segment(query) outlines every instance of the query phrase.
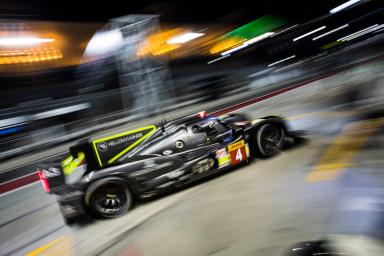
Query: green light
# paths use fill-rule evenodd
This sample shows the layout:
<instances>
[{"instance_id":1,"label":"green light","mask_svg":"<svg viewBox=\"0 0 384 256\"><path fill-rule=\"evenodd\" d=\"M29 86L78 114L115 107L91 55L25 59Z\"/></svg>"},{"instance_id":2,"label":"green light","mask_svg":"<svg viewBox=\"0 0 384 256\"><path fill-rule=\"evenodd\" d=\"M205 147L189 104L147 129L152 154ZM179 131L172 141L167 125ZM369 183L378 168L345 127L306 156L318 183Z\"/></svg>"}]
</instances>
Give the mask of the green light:
<instances>
[{"instance_id":1,"label":"green light","mask_svg":"<svg viewBox=\"0 0 384 256\"><path fill-rule=\"evenodd\" d=\"M281 26L287 22L282 18L271 15L266 15L255 20L236 29L224 35L225 38L231 38L233 37L238 38L242 38L247 40L271 31Z\"/></svg>"}]
</instances>

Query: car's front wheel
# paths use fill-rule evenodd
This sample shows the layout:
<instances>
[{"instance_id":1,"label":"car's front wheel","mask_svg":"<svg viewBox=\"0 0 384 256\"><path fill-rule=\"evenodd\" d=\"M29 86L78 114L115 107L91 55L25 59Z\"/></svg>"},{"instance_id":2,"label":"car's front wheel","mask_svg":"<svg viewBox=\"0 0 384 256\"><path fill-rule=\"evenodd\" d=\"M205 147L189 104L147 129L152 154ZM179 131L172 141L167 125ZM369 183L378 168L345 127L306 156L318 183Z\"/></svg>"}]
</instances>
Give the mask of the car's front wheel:
<instances>
[{"instance_id":1,"label":"car's front wheel","mask_svg":"<svg viewBox=\"0 0 384 256\"><path fill-rule=\"evenodd\" d=\"M90 195L88 204L91 211L96 218L115 218L124 215L130 208L132 204L132 196L128 188L125 184L118 182L108 182L94 189Z\"/></svg>"},{"instance_id":2,"label":"car's front wheel","mask_svg":"<svg viewBox=\"0 0 384 256\"><path fill-rule=\"evenodd\" d=\"M255 156L262 158L266 158L271 157L279 153L283 147L285 142L285 133L284 129L280 126L273 124L263 124L254 135L254 139L256 143L254 143L254 152Z\"/></svg>"}]
</instances>

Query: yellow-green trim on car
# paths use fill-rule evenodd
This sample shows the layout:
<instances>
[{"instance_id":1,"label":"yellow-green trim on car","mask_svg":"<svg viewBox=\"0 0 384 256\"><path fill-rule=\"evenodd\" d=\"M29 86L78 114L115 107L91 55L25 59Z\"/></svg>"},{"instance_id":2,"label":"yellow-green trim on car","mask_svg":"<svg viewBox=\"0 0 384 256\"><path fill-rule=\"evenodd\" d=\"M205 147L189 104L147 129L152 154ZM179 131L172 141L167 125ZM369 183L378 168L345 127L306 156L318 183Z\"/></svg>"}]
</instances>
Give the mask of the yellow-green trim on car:
<instances>
[{"instance_id":1,"label":"yellow-green trim on car","mask_svg":"<svg viewBox=\"0 0 384 256\"><path fill-rule=\"evenodd\" d=\"M96 156L98 160L100 167L104 166L103 165L100 158L96 145L97 143L112 139L126 135L138 132L145 130L152 129L152 131L151 131L142 137L126 148L118 154L109 160L108 161L109 164L114 162L115 161L124 154L136 146L151 135L156 131L157 127L153 125L151 125L126 132L114 135L99 139L95 140L92 142Z\"/></svg>"},{"instance_id":2,"label":"yellow-green trim on car","mask_svg":"<svg viewBox=\"0 0 384 256\"><path fill-rule=\"evenodd\" d=\"M73 156L71 155L69 156L61 162L61 166L63 167L67 165L73 160Z\"/></svg>"},{"instance_id":3,"label":"yellow-green trim on car","mask_svg":"<svg viewBox=\"0 0 384 256\"><path fill-rule=\"evenodd\" d=\"M230 156L231 155L227 154L226 155L217 159L218 161L218 166L221 167L229 164L230 162Z\"/></svg>"},{"instance_id":4,"label":"yellow-green trim on car","mask_svg":"<svg viewBox=\"0 0 384 256\"><path fill-rule=\"evenodd\" d=\"M69 175L75 168L79 166L79 164L83 162L84 159L85 161L85 156L83 152L79 152L77 158L73 158L73 156L70 156L61 162L62 169L65 176Z\"/></svg>"}]
</instances>

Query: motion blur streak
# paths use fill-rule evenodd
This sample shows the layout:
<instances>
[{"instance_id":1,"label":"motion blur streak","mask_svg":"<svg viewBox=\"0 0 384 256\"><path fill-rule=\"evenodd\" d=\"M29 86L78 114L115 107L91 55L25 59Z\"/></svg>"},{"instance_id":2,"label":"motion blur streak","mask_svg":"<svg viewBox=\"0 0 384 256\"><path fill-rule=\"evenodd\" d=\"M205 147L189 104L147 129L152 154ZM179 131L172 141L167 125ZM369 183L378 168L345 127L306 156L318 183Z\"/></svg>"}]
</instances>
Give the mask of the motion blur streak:
<instances>
[{"instance_id":1,"label":"motion blur streak","mask_svg":"<svg viewBox=\"0 0 384 256\"><path fill-rule=\"evenodd\" d=\"M180 44L185 43L202 36L205 34L203 33L194 33L190 32L180 35L176 36L172 38L167 41L168 44Z\"/></svg>"},{"instance_id":2,"label":"motion blur streak","mask_svg":"<svg viewBox=\"0 0 384 256\"><path fill-rule=\"evenodd\" d=\"M338 39L341 41L349 41L355 39L359 37L370 33L379 29L383 28L384 26L382 23L381 25L377 26L375 26L369 29L359 33L354 34L356 35L351 35L346 37L343 39Z\"/></svg>"},{"instance_id":3,"label":"motion blur streak","mask_svg":"<svg viewBox=\"0 0 384 256\"><path fill-rule=\"evenodd\" d=\"M345 28L349 26L350 25L346 24L344 25L339 27L335 29L329 31L325 33L313 38L312 40L316 41L314 40L316 40L324 37L335 32Z\"/></svg>"},{"instance_id":4,"label":"motion blur streak","mask_svg":"<svg viewBox=\"0 0 384 256\"><path fill-rule=\"evenodd\" d=\"M296 57L297 56L293 55L288 57L275 62L268 65L268 67L270 67L280 63Z\"/></svg>"},{"instance_id":5,"label":"motion blur streak","mask_svg":"<svg viewBox=\"0 0 384 256\"><path fill-rule=\"evenodd\" d=\"M25 37L15 37L11 38L0 38L0 46L21 46L34 45L42 43L53 42L54 40L55 39L47 38L43 38Z\"/></svg>"},{"instance_id":6,"label":"motion blur streak","mask_svg":"<svg viewBox=\"0 0 384 256\"><path fill-rule=\"evenodd\" d=\"M27 253L26 252L26 256L30 256L49 255L53 255L70 256L74 255L71 251L72 244L71 243L71 239L67 236L63 235L58 238L51 241L39 247L34 250Z\"/></svg>"},{"instance_id":7,"label":"motion blur streak","mask_svg":"<svg viewBox=\"0 0 384 256\"><path fill-rule=\"evenodd\" d=\"M259 36L253 38L245 42L244 43L244 44L249 45L254 44L254 43L262 40L269 37L274 35L276 33L272 32L267 32Z\"/></svg>"},{"instance_id":8,"label":"motion blur streak","mask_svg":"<svg viewBox=\"0 0 384 256\"><path fill-rule=\"evenodd\" d=\"M333 141L331 146L326 151L320 160L306 177L306 182L316 182L334 179L346 168L352 166L354 158L368 140L384 123L384 118L375 119L366 121L355 122L344 127L340 135Z\"/></svg>"},{"instance_id":9,"label":"motion blur streak","mask_svg":"<svg viewBox=\"0 0 384 256\"><path fill-rule=\"evenodd\" d=\"M274 34L274 32L269 32L280 27L287 22L282 18L277 16L271 15L266 15L261 17L235 29L217 38L218 42L210 49L210 52L214 54L227 49L234 47L234 48L220 54L223 56L247 47L247 46L264 39ZM240 44L244 42L241 46Z\"/></svg>"},{"instance_id":10,"label":"motion blur streak","mask_svg":"<svg viewBox=\"0 0 384 256\"><path fill-rule=\"evenodd\" d=\"M26 254L26 256L37 256L43 254L46 250L59 243L60 241L61 243L62 238L58 238L40 247L33 251Z\"/></svg>"},{"instance_id":11,"label":"motion blur streak","mask_svg":"<svg viewBox=\"0 0 384 256\"><path fill-rule=\"evenodd\" d=\"M302 35L293 39L293 41L297 41L305 37L307 37L307 36L317 32L326 28L326 26L321 26L323 27L320 27L316 29Z\"/></svg>"},{"instance_id":12,"label":"motion blur streak","mask_svg":"<svg viewBox=\"0 0 384 256\"><path fill-rule=\"evenodd\" d=\"M226 58L230 56L230 54L223 56L215 59L208 62L206 63L209 64L210 64L220 60Z\"/></svg>"},{"instance_id":13,"label":"motion blur streak","mask_svg":"<svg viewBox=\"0 0 384 256\"><path fill-rule=\"evenodd\" d=\"M384 42L383 5L381 0L350 1L346 0L277 1L271 0L221 2L203 1L124 1L60 0L52 1L0 0L0 214L0 255L162 256L167 255L197 256L254 255L308 256L299 254L309 250L312 254L325 255L334 244L340 242L361 251L335 250L334 254L382 256L384 252Z\"/></svg>"},{"instance_id":14,"label":"motion blur streak","mask_svg":"<svg viewBox=\"0 0 384 256\"><path fill-rule=\"evenodd\" d=\"M95 34L95 35L90 41L87 46L85 50L85 56L99 55L108 53L109 52L113 51L119 47L123 40L122 36L119 30L112 30L108 31L103 31Z\"/></svg>"},{"instance_id":15,"label":"motion blur streak","mask_svg":"<svg viewBox=\"0 0 384 256\"><path fill-rule=\"evenodd\" d=\"M234 52L242 49L246 47L269 37L275 34L272 32L267 32L261 35L245 41L245 42L241 43L243 44L239 46L229 50L222 53L220 54L223 56L230 54Z\"/></svg>"},{"instance_id":16,"label":"motion blur streak","mask_svg":"<svg viewBox=\"0 0 384 256\"><path fill-rule=\"evenodd\" d=\"M333 14L338 12L342 10L359 2L363 0L351 0L349 1L348 1L330 10L330 13Z\"/></svg>"},{"instance_id":17,"label":"motion blur streak","mask_svg":"<svg viewBox=\"0 0 384 256\"><path fill-rule=\"evenodd\" d=\"M272 37L280 34L290 30L298 26L300 24L296 24L294 25L289 27L277 32L272 35Z\"/></svg>"},{"instance_id":18,"label":"motion blur streak","mask_svg":"<svg viewBox=\"0 0 384 256\"><path fill-rule=\"evenodd\" d=\"M222 53L221 54L222 56L229 55L234 52L238 51L244 48L248 47L248 44L243 44L241 45L236 47Z\"/></svg>"},{"instance_id":19,"label":"motion blur streak","mask_svg":"<svg viewBox=\"0 0 384 256\"><path fill-rule=\"evenodd\" d=\"M342 41L347 40L347 39L364 33L371 30L371 29L375 28L380 24L375 24L373 25L368 27L361 30L357 31L353 33L343 37L339 39L338 40L338 41Z\"/></svg>"}]
</instances>

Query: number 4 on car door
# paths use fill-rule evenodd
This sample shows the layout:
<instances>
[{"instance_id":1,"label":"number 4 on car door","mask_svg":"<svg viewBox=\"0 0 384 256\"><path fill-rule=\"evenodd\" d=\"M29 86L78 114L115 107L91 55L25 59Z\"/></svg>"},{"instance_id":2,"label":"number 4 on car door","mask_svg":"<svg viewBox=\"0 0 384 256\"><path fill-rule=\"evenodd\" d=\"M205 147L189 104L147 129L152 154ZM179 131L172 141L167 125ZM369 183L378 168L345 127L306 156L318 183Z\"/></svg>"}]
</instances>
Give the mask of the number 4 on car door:
<instances>
[{"instance_id":1,"label":"number 4 on car door","mask_svg":"<svg viewBox=\"0 0 384 256\"><path fill-rule=\"evenodd\" d=\"M241 161L242 161L242 154L240 148L237 150L236 156L236 160Z\"/></svg>"},{"instance_id":2,"label":"number 4 on car door","mask_svg":"<svg viewBox=\"0 0 384 256\"><path fill-rule=\"evenodd\" d=\"M229 145L228 148L228 149L231 159L232 166L233 165L237 164L247 159L247 155L245 145L244 140L240 140L242 141L239 141Z\"/></svg>"}]
</instances>

